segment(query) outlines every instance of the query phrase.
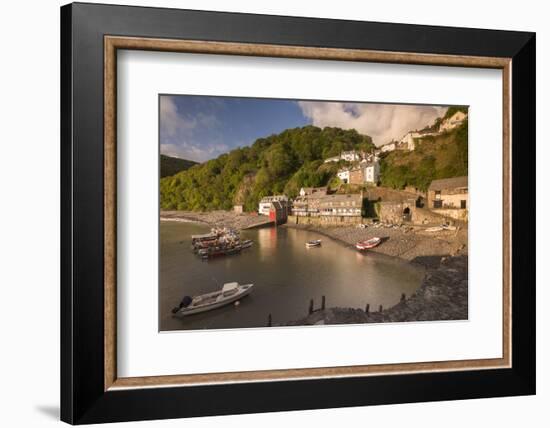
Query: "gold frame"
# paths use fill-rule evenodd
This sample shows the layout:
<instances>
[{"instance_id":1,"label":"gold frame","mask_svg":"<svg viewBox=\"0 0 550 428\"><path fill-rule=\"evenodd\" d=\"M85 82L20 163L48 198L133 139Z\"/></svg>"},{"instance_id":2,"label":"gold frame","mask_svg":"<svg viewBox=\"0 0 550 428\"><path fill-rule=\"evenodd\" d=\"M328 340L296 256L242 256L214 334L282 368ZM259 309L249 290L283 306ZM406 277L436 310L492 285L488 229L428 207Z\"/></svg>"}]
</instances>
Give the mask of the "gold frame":
<instances>
[{"instance_id":1,"label":"gold frame","mask_svg":"<svg viewBox=\"0 0 550 428\"><path fill-rule=\"evenodd\" d=\"M512 183L511 150L511 58L483 57L374 51L362 50L201 41L105 36L104 43L104 282L104 390L130 388L246 382L316 378L349 377L374 375L504 368L511 367L511 214L511 187ZM161 51L188 53L215 54L369 62L453 66L501 69L503 74L503 326L503 358L392 364L236 372L121 378L117 378L116 357L116 176L116 53L118 49Z\"/></svg>"}]
</instances>

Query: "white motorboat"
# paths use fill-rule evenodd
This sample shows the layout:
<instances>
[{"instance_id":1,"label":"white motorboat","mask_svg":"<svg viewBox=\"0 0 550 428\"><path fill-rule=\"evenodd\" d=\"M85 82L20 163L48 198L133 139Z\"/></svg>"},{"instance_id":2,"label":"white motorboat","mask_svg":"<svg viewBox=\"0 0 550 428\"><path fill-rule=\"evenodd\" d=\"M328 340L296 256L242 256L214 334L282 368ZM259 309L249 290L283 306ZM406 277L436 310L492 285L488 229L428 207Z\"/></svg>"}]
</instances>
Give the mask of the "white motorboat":
<instances>
[{"instance_id":1,"label":"white motorboat","mask_svg":"<svg viewBox=\"0 0 550 428\"><path fill-rule=\"evenodd\" d=\"M253 284L240 285L236 282L232 282L224 284L221 290L201 295L191 297L189 296L185 296L179 306L174 308L172 311L173 314L183 316L195 314L211 310L227 305L249 294L253 288Z\"/></svg>"}]
</instances>

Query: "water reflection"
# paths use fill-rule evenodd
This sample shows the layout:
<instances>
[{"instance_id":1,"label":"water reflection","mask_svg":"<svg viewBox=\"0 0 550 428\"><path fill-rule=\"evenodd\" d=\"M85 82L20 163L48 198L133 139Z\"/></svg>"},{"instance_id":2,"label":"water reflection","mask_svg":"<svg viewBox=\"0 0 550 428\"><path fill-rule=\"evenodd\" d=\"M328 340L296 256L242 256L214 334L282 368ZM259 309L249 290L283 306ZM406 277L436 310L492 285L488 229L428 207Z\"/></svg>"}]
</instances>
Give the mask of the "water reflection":
<instances>
[{"instance_id":1,"label":"water reflection","mask_svg":"<svg viewBox=\"0 0 550 428\"><path fill-rule=\"evenodd\" d=\"M187 223L161 222L160 271L160 330L256 327L266 326L268 314L272 314L273 323L282 323L303 317L307 314L310 299L315 299L316 306L320 305L321 297L326 296L327 306L364 308L368 302L372 308L382 305L387 308L398 302L402 292L410 296L419 285L423 276L422 270L402 261L370 253L364 254L313 232L282 227L243 231L243 237L254 241L252 248L245 250L238 255L215 259L204 262L197 258L190 249L189 235L207 231L203 226ZM185 295L201 294L221 288L222 284L232 281L243 283L253 282L256 288L251 295L243 299L238 307L228 306L209 312L187 317L182 320L171 317L170 310ZM306 249L305 241L322 238L322 247Z\"/></svg>"}]
</instances>

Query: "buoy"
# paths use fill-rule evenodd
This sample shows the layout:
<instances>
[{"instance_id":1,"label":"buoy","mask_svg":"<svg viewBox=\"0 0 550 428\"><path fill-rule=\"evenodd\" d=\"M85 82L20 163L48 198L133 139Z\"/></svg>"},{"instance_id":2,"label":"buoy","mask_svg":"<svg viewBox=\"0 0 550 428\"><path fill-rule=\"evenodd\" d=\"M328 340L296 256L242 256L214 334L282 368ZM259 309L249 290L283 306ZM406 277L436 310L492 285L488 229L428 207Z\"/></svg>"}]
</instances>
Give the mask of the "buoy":
<instances>
[{"instance_id":1,"label":"buoy","mask_svg":"<svg viewBox=\"0 0 550 428\"><path fill-rule=\"evenodd\" d=\"M234 306L236 307L240 305L240 303L237 299L237 301L235 301Z\"/></svg>"}]
</instances>

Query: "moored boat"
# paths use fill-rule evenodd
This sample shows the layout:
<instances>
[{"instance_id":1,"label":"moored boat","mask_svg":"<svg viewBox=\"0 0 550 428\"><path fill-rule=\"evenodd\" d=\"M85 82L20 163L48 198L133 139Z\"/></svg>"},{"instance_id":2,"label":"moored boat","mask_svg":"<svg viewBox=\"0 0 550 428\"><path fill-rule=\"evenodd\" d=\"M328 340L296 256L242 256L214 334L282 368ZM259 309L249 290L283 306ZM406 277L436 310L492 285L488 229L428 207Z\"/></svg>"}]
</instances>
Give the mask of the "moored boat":
<instances>
[{"instance_id":1,"label":"moored boat","mask_svg":"<svg viewBox=\"0 0 550 428\"><path fill-rule=\"evenodd\" d=\"M234 302L247 295L253 290L253 284L249 284L241 285L236 282L231 282L223 285L222 289L217 291L191 297L192 296L185 296L177 307L173 308L172 312L174 316L185 316L213 310Z\"/></svg>"},{"instance_id":2,"label":"moored boat","mask_svg":"<svg viewBox=\"0 0 550 428\"><path fill-rule=\"evenodd\" d=\"M307 247L305 248L319 247L321 244L321 240L319 239L317 240L313 240L306 242L305 246Z\"/></svg>"},{"instance_id":3,"label":"moored boat","mask_svg":"<svg viewBox=\"0 0 550 428\"><path fill-rule=\"evenodd\" d=\"M204 259L206 259L221 256L237 254L242 250L242 246L240 245L227 246L217 247L213 247L206 249L202 249L198 251L198 255Z\"/></svg>"},{"instance_id":4,"label":"moored boat","mask_svg":"<svg viewBox=\"0 0 550 428\"><path fill-rule=\"evenodd\" d=\"M361 251L373 248L377 246L382 242L382 238L378 237L374 237L372 238L364 241L360 241L355 244L356 248Z\"/></svg>"},{"instance_id":5,"label":"moored boat","mask_svg":"<svg viewBox=\"0 0 550 428\"><path fill-rule=\"evenodd\" d=\"M193 235L191 236L193 245L200 243L214 241L217 239L219 235L213 231L211 231L211 232L203 234L197 235Z\"/></svg>"},{"instance_id":6,"label":"moored boat","mask_svg":"<svg viewBox=\"0 0 550 428\"><path fill-rule=\"evenodd\" d=\"M252 246L253 242L252 240L246 240L241 243L241 248L244 249L248 248Z\"/></svg>"}]
</instances>

